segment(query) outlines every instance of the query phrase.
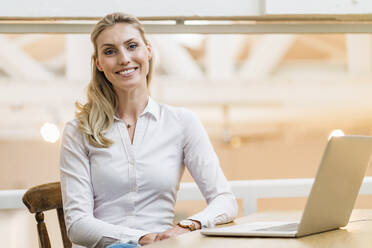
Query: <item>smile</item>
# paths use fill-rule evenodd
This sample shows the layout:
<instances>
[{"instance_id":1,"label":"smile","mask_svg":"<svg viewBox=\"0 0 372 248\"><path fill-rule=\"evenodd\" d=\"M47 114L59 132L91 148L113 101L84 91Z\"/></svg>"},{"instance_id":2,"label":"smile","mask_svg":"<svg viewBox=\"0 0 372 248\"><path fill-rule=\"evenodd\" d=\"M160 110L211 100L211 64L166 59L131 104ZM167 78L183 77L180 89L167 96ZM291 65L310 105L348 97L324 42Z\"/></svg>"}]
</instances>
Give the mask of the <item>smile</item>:
<instances>
[{"instance_id":1,"label":"smile","mask_svg":"<svg viewBox=\"0 0 372 248\"><path fill-rule=\"evenodd\" d=\"M136 70L137 70L138 67L134 67L136 68L125 69L118 72L117 73L121 75L127 76L134 72Z\"/></svg>"}]
</instances>

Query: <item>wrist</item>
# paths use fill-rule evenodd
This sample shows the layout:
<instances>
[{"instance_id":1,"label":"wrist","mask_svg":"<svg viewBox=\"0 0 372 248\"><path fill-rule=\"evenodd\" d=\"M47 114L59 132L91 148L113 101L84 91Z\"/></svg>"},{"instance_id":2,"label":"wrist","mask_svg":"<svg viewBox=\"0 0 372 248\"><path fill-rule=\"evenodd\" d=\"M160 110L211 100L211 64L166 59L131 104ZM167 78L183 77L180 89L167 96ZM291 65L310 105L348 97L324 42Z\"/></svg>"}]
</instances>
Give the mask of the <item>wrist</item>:
<instances>
[{"instance_id":1,"label":"wrist","mask_svg":"<svg viewBox=\"0 0 372 248\"><path fill-rule=\"evenodd\" d=\"M143 245L144 245L148 244L153 243L156 238L158 234L156 233L148 233L142 236L138 239L138 244Z\"/></svg>"},{"instance_id":2,"label":"wrist","mask_svg":"<svg viewBox=\"0 0 372 248\"><path fill-rule=\"evenodd\" d=\"M197 230L201 229L201 225L200 221L189 219L194 223L196 230Z\"/></svg>"}]
</instances>

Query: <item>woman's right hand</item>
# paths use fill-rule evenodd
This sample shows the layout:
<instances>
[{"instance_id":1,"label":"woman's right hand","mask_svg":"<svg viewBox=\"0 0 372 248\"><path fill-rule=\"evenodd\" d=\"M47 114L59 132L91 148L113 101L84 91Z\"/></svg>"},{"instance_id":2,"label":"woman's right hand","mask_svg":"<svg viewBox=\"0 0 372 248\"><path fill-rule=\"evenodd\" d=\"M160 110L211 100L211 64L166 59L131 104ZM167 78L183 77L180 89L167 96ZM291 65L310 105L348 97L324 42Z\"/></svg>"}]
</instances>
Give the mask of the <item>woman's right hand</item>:
<instances>
[{"instance_id":1,"label":"woman's right hand","mask_svg":"<svg viewBox=\"0 0 372 248\"><path fill-rule=\"evenodd\" d=\"M156 238L158 235L158 233L150 233L148 234L147 234L141 237L138 242L141 245L145 245L149 244L154 243Z\"/></svg>"}]
</instances>

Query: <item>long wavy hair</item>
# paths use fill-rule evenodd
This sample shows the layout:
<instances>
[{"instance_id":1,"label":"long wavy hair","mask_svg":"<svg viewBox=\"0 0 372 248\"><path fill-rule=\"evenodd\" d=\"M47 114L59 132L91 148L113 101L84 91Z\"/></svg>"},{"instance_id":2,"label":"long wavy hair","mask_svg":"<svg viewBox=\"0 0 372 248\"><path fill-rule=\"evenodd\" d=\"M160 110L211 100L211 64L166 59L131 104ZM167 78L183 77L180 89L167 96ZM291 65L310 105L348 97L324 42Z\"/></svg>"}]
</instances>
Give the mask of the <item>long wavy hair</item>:
<instances>
[{"instance_id":1,"label":"long wavy hair","mask_svg":"<svg viewBox=\"0 0 372 248\"><path fill-rule=\"evenodd\" d=\"M94 47L94 52L91 59L92 77L87 89L87 101L85 104L75 103L77 109L76 116L79 122L79 128L83 133L91 145L101 148L108 148L113 142L109 139L105 137L105 133L110 129L114 121L114 116L118 107L118 101L117 96L111 83L106 77L103 72L98 70L95 62L98 52L96 40L103 30L118 23L127 23L133 25L140 33L142 38L146 45L150 45L145 36L145 32L143 26L137 18L128 14L118 12L116 13L109 14L98 22L91 33L91 41ZM149 64L149 71L146 77L147 81L147 86L148 88L151 81L153 67L153 61L151 57Z\"/></svg>"}]
</instances>

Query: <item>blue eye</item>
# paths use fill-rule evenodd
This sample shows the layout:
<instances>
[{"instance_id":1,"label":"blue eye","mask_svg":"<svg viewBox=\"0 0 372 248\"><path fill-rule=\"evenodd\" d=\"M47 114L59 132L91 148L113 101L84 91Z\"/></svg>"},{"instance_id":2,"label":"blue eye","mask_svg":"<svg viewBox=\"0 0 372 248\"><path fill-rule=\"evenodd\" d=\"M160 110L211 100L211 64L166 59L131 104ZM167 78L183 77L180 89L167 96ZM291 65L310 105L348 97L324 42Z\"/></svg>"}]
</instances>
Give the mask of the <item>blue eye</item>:
<instances>
[{"instance_id":1,"label":"blue eye","mask_svg":"<svg viewBox=\"0 0 372 248\"><path fill-rule=\"evenodd\" d=\"M129 45L129 49L134 49L138 47L139 46L135 43L130 43Z\"/></svg>"},{"instance_id":2,"label":"blue eye","mask_svg":"<svg viewBox=\"0 0 372 248\"><path fill-rule=\"evenodd\" d=\"M104 51L104 54L107 55L111 55L115 52L114 51L113 49L108 49Z\"/></svg>"}]
</instances>

